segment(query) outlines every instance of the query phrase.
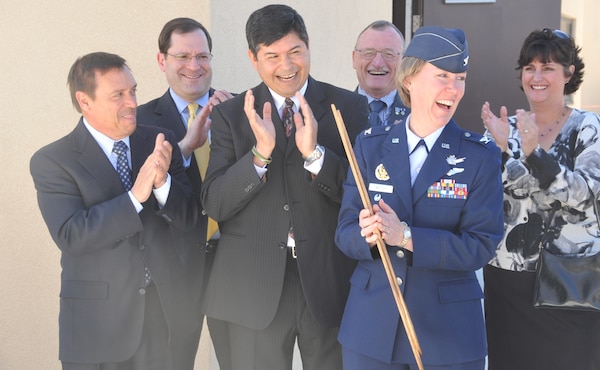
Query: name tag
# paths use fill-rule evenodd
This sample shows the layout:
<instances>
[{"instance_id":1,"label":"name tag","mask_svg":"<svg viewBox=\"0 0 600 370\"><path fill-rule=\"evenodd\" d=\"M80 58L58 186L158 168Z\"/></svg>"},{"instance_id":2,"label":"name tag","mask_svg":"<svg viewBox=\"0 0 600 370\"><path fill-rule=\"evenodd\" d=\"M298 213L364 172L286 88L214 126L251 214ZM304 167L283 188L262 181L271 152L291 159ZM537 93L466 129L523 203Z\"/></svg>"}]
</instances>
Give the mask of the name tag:
<instances>
[{"instance_id":1,"label":"name tag","mask_svg":"<svg viewBox=\"0 0 600 370\"><path fill-rule=\"evenodd\" d=\"M368 191L387 193L393 193L393 186L391 185L379 184L373 183L369 183Z\"/></svg>"}]
</instances>

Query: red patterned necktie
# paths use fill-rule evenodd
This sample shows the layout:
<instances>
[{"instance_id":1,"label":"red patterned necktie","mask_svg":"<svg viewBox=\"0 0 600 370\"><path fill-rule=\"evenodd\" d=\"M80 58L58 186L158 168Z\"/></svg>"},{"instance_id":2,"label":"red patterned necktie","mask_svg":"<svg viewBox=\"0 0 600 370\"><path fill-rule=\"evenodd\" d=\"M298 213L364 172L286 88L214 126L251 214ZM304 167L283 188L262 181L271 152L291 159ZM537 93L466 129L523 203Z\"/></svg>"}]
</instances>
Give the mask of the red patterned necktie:
<instances>
[{"instance_id":1,"label":"red patterned necktie","mask_svg":"<svg viewBox=\"0 0 600 370\"><path fill-rule=\"evenodd\" d=\"M285 131L286 137L289 137L291 134L294 123L293 120L294 109L293 111L294 103L290 98L286 98L285 101L285 106L283 110L282 118L283 124Z\"/></svg>"}]
</instances>

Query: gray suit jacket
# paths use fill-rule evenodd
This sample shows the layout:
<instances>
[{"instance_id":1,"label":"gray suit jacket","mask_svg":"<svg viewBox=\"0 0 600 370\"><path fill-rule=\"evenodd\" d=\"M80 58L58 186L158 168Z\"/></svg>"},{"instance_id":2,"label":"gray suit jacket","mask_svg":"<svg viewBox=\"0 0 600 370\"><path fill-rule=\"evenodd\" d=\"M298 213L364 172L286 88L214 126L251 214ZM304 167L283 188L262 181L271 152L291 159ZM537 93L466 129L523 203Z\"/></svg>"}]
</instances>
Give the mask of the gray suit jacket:
<instances>
[{"instance_id":1,"label":"gray suit jacket","mask_svg":"<svg viewBox=\"0 0 600 370\"><path fill-rule=\"evenodd\" d=\"M310 78L305 96L319 124L317 142L326 148L323 168L313 181L303 166L303 159L295 144L294 135L287 140L276 108L271 111L277 133L276 144L264 183L258 176L252 161L251 148L256 142L243 109L245 93L213 108L211 156L206 180L202 188L202 200L209 215L220 222L221 238L207 292L207 315L256 329L265 328L274 318L282 291L287 254L287 238L290 224L293 224L298 255L297 262L307 304L315 318L324 326L335 327L339 325L349 288L349 277L356 264L337 249L333 240L342 194L342 187L347 171L347 162L343 147L331 109L332 102L341 111L351 140L367 125L367 106L365 97ZM253 88L256 112L262 112L263 103L274 101L265 83Z\"/></svg>"},{"instance_id":2,"label":"gray suit jacket","mask_svg":"<svg viewBox=\"0 0 600 370\"><path fill-rule=\"evenodd\" d=\"M186 282L189 286L190 294L194 295L197 301L198 313L201 314L201 303L204 283L205 270L207 266L205 249L207 221L206 212L202 212L198 222L194 228L185 232L176 232L173 236L187 277ZM180 141L186 135L186 129L168 89L162 96L142 105L137 108L137 120L139 124L155 126L174 132L176 141ZM200 190L202 182L195 156L193 153L190 165L185 171L191 183L193 191L199 199ZM215 90L211 89L210 94Z\"/></svg>"},{"instance_id":3,"label":"gray suit jacket","mask_svg":"<svg viewBox=\"0 0 600 370\"><path fill-rule=\"evenodd\" d=\"M184 279L171 236L171 228L187 230L196 225L200 208L192 193L189 182L183 170L180 153L172 134L167 132L165 137L175 146L170 171L172 183L167 202L161 210L153 195L143 205L145 209L137 213L115 170L81 120L75 129L66 136L36 152L31 159L30 168L37 192L39 207L53 239L61 251L60 336L59 356L62 361L91 363L120 362L130 358L138 347L142 332L145 302L144 277L145 263L149 268L161 299L172 345L178 345L200 326L191 301L183 285ZM154 146L159 129L139 126L130 137L133 180Z\"/></svg>"}]
</instances>

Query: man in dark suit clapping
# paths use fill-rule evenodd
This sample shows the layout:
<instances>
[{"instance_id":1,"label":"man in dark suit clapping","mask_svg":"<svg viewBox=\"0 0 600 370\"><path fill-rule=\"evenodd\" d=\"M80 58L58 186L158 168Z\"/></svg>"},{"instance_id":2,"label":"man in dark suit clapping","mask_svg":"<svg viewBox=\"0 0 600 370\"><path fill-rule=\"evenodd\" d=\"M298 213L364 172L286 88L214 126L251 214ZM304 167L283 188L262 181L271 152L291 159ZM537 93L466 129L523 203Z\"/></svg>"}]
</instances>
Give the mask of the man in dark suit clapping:
<instances>
[{"instance_id":1,"label":"man in dark suit clapping","mask_svg":"<svg viewBox=\"0 0 600 370\"><path fill-rule=\"evenodd\" d=\"M207 315L229 322L233 369L291 369L294 341L298 342L304 369L341 369L341 350L336 338L349 288L349 278L355 264L338 250L333 241L342 194L342 184L347 174L347 161L331 108L332 103L340 110L352 139L367 126L367 106L365 97L310 78L310 52L307 32L302 17L287 5L269 5L254 12L247 21L246 30L250 59L262 80L261 84L215 107L212 113L211 155L206 178L202 187L202 201L209 215L219 221L221 237L207 291Z\"/></svg>"},{"instance_id":2,"label":"man in dark suit clapping","mask_svg":"<svg viewBox=\"0 0 600 370\"><path fill-rule=\"evenodd\" d=\"M169 88L163 95L138 107L137 113L138 121L142 124L160 127L174 132L183 156L186 172L195 192L199 196L202 179L205 174L209 155L209 146L210 112L213 106L232 97L228 91L211 89L213 71L212 60L212 39L207 29L198 21L188 18L175 18L166 23L159 34L157 59L159 68L164 72ZM202 308L204 287L213 261L219 238L216 224L213 220L209 222L204 211L198 225L188 232L177 232L174 237L178 249L188 252L184 258L186 270L186 282L190 287L190 293L196 301L199 320L203 320ZM219 364L220 370L230 370L229 347L226 324L208 317L207 322ZM180 354L181 359L193 367L195 356L186 358ZM201 332L201 328L196 332L195 348L197 348Z\"/></svg>"},{"instance_id":3,"label":"man in dark suit clapping","mask_svg":"<svg viewBox=\"0 0 600 370\"><path fill-rule=\"evenodd\" d=\"M37 151L31 159L30 168L37 192L39 207L53 239L61 251L60 336L59 357L65 370L177 370L186 368L179 364L178 354L190 347L189 340L200 324L182 273L179 251L175 250L171 235L176 230L188 230L197 224L201 208L182 166L181 154L172 133L155 128L136 125L136 83L124 59L117 55L98 52L80 57L71 67L68 82L74 106L83 116L71 133Z\"/></svg>"}]
</instances>

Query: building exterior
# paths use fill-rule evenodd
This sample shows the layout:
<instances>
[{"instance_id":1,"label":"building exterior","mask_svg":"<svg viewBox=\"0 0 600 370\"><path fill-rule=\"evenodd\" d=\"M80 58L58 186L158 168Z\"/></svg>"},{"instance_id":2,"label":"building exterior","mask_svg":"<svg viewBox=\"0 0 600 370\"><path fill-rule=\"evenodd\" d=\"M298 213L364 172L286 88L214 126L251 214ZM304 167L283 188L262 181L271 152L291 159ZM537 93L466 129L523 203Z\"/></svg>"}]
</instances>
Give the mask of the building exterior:
<instances>
[{"instance_id":1,"label":"building exterior","mask_svg":"<svg viewBox=\"0 0 600 370\"><path fill-rule=\"evenodd\" d=\"M259 80L248 59L244 29L246 19L252 11L271 2L260 0L239 1L233 0L198 0L144 1L140 0L68 1L4 1L0 7L1 48L4 52L0 64L3 73L0 103L2 114L0 157L8 174L0 185L4 201L1 226L0 290L5 294L0 306L0 370L25 369L61 369L58 359L59 251L52 241L39 213L29 169L29 159L35 150L71 131L80 117L71 105L66 80L69 68L77 57L93 51L114 52L126 58L138 83L138 103L143 103L165 92L166 82L156 63L157 37L164 23L173 18L183 16L195 18L207 26L213 38L214 87L240 92L255 85ZM456 120L475 130L482 130L478 112L484 100L508 105L511 110L524 106L524 97L518 86L514 67L521 41L532 28L561 26L561 20L573 28L576 41L583 46L586 74L582 90L574 97L573 106L600 112L600 51L591 48L597 45L593 16L600 12L600 5L594 0L564 0L561 8L560 0L498 0L494 3L478 4L446 4L446 0L412 1L422 9L422 24L464 28L470 43L471 63L466 94ZM317 79L350 89L356 88L356 79L351 63L351 54L357 34L369 23L378 19L395 20L397 11L405 6L404 0L337 0L331 1L306 0L302 1L282 1L296 8L304 18L308 28L312 58L312 75ZM195 369L209 369L211 345L204 334Z\"/></svg>"}]
</instances>

